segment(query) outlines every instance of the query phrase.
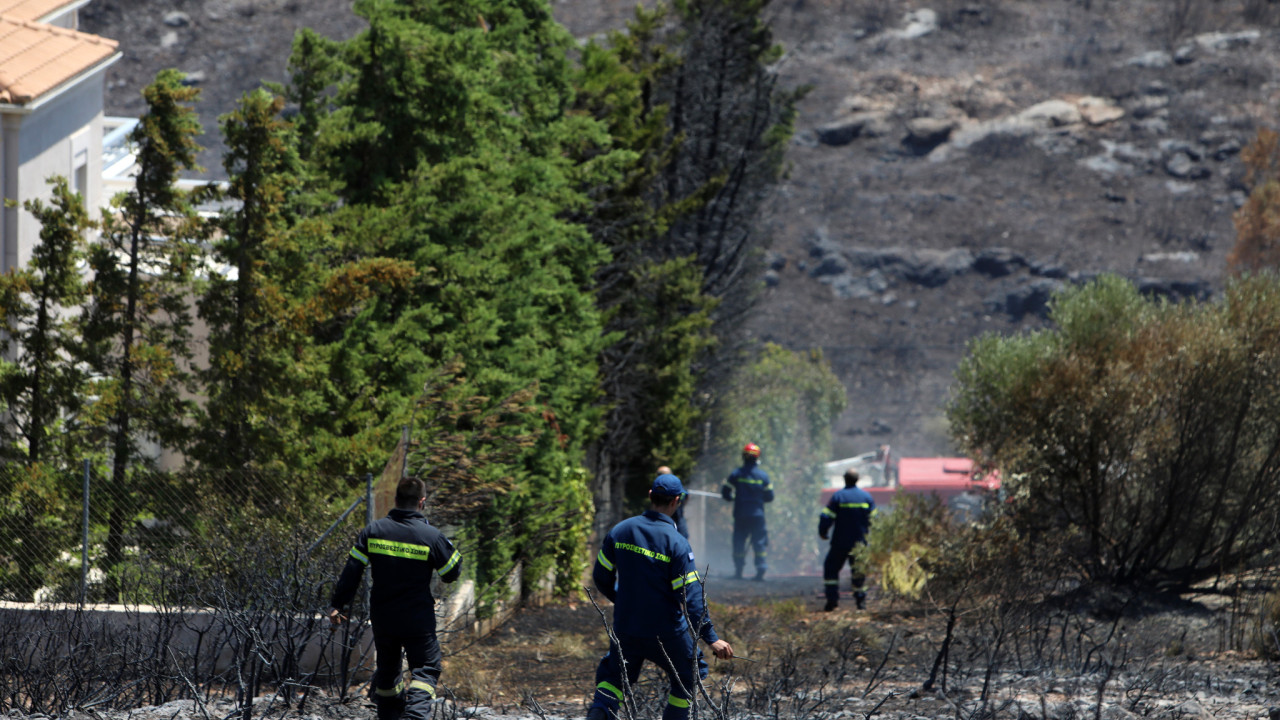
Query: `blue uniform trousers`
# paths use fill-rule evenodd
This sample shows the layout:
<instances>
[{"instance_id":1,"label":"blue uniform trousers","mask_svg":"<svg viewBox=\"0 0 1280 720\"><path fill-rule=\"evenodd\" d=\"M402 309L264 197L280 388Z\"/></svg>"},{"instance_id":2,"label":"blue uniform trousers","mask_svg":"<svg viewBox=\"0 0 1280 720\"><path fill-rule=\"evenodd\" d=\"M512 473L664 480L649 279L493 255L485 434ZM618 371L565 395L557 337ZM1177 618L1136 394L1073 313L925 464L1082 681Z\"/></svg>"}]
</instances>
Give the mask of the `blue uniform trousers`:
<instances>
[{"instance_id":1,"label":"blue uniform trousers","mask_svg":"<svg viewBox=\"0 0 1280 720\"><path fill-rule=\"evenodd\" d=\"M436 698L436 688L441 670L442 656L435 632L411 635L374 632L376 664L372 685L372 693L377 711L378 720L427 720L431 715L430 702ZM402 668L402 652L408 663L411 674L410 682L406 688Z\"/></svg>"},{"instance_id":2,"label":"blue uniform trousers","mask_svg":"<svg viewBox=\"0 0 1280 720\"><path fill-rule=\"evenodd\" d=\"M838 576L847 561L852 572L851 587L855 597L865 597L865 576L852 554L854 546L839 546L832 543L824 561L824 588L826 599L833 602L838 601Z\"/></svg>"},{"instance_id":3,"label":"blue uniform trousers","mask_svg":"<svg viewBox=\"0 0 1280 720\"><path fill-rule=\"evenodd\" d=\"M762 515L753 517L739 518L735 519L733 535L733 557L736 573L741 574L747 557L746 546L749 538L753 550L755 567L758 573L762 573L767 570L767 558L768 536L765 519Z\"/></svg>"},{"instance_id":4,"label":"blue uniform trousers","mask_svg":"<svg viewBox=\"0 0 1280 720\"><path fill-rule=\"evenodd\" d=\"M610 713L610 717L625 717L619 710L625 687L633 686L638 681L643 664L646 660L654 663L666 673L670 681L669 693L662 720L685 720L689 717L691 700L695 692L699 672L695 642L686 630L678 633L655 636L640 636L617 634L617 643L611 641L609 653L599 662L596 675L597 686L591 707L601 707Z\"/></svg>"}]
</instances>

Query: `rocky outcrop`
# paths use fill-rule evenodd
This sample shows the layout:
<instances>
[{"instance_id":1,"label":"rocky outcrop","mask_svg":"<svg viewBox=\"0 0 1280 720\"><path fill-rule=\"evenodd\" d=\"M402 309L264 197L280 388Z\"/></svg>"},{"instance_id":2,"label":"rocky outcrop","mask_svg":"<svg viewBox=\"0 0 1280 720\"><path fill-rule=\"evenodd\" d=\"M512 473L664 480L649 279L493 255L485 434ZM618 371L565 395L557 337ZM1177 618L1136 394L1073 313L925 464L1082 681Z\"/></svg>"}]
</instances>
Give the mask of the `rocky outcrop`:
<instances>
[{"instance_id":1,"label":"rocky outcrop","mask_svg":"<svg viewBox=\"0 0 1280 720\"><path fill-rule=\"evenodd\" d=\"M816 261L806 267L808 276L830 287L835 297L890 304L898 300L891 290L905 284L927 289L939 289L958 276L972 274L994 282L983 304L986 312L1003 315L1014 322L1030 316L1045 318L1052 295L1067 286L1092 280L1099 274L1092 271L1069 272L1055 263L1033 260L1007 247L994 247L975 252L963 248L937 249L842 247L821 232L809 240L809 255ZM1209 281L1169 279L1143 275L1131 278L1141 293L1177 301L1209 299L1214 291ZM1198 257L1194 253L1173 255L1167 253L1144 256L1144 263L1192 262ZM766 277L766 283L774 287L782 280L775 266Z\"/></svg>"}]
</instances>

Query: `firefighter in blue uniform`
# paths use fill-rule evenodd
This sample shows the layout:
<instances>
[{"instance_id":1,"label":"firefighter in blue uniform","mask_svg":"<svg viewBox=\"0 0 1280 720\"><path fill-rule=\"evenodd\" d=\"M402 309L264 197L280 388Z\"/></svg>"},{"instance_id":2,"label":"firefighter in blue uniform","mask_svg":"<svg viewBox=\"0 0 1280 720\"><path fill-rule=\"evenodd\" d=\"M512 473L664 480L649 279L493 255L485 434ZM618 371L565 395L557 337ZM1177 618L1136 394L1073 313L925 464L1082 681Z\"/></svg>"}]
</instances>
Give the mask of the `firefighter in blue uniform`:
<instances>
[{"instance_id":1,"label":"firefighter in blue uniform","mask_svg":"<svg viewBox=\"0 0 1280 720\"><path fill-rule=\"evenodd\" d=\"M655 478L649 494L650 510L618 523L605 537L593 568L593 580L597 589L614 603L614 641L596 669L596 687L587 720L611 720L620 717L619 707L624 698L624 689L638 681L643 663L648 660L663 668L671 682L662 720L686 720L697 681L695 634L711 646L712 653L723 660L734 657L731 645L717 637L705 606L700 580L690 545L676 530L672 516L686 495L678 477L666 473Z\"/></svg>"},{"instance_id":2,"label":"firefighter in blue uniform","mask_svg":"<svg viewBox=\"0 0 1280 720\"><path fill-rule=\"evenodd\" d=\"M741 578L746 559L746 544L749 539L754 552L755 580L763 580L767 567L768 536L765 518L764 505L774 500L773 487L768 473L758 466L761 450L755 443L747 443L742 450L742 466L732 471L721 488L722 498L734 502L733 558L735 566L735 578Z\"/></svg>"},{"instance_id":3,"label":"firefighter in blue uniform","mask_svg":"<svg viewBox=\"0 0 1280 720\"><path fill-rule=\"evenodd\" d=\"M449 540L420 513L425 503L425 484L418 478L405 478L397 486L395 508L360 533L335 586L329 616L335 627L345 619L341 609L352 601L367 565L371 572L370 613L376 656L372 690L379 720L396 720L402 717L423 720L429 717L441 669L442 655L436 635L435 607L430 585L433 571L438 571L443 582L452 582L460 576L461 557ZM402 671L402 653L407 658L411 679L406 688Z\"/></svg>"},{"instance_id":4,"label":"firefighter in blue uniform","mask_svg":"<svg viewBox=\"0 0 1280 720\"><path fill-rule=\"evenodd\" d=\"M845 487L835 493L821 513L818 530L820 537L825 541L834 524L830 547L824 562L824 589L826 598L825 611L833 611L838 605L838 576L847 561L850 566L852 575L851 584L857 608L864 609L866 596L865 575L852 554L856 546L865 544L872 516L876 513L874 500L870 494L856 486L859 476L856 471L849 469L844 474Z\"/></svg>"}]
</instances>

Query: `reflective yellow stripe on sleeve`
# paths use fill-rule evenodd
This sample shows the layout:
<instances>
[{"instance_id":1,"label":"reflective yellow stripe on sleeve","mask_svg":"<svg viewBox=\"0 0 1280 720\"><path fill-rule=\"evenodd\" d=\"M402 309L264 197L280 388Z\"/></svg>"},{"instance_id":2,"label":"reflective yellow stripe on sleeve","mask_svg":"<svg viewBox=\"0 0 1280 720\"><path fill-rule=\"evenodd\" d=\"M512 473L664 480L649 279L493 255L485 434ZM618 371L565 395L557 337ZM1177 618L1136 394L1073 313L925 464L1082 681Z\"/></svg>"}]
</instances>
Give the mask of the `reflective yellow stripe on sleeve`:
<instances>
[{"instance_id":1,"label":"reflective yellow stripe on sleeve","mask_svg":"<svg viewBox=\"0 0 1280 720\"><path fill-rule=\"evenodd\" d=\"M821 510L821 515L835 518L837 514L828 507L824 507L822 511Z\"/></svg>"},{"instance_id":2,"label":"reflective yellow stripe on sleeve","mask_svg":"<svg viewBox=\"0 0 1280 720\"><path fill-rule=\"evenodd\" d=\"M597 561L605 568L610 571L614 570L614 564L609 561L602 550L598 553Z\"/></svg>"},{"instance_id":3,"label":"reflective yellow stripe on sleeve","mask_svg":"<svg viewBox=\"0 0 1280 720\"><path fill-rule=\"evenodd\" d=\"M460 552L455 551L448 561L439 571L440 574L448 574L460 562L461 558Z\"/></svg>"},{"instance_id":4,"label":"reflective yellow stripe on sleeve","mask_svg":"<svg viewBox=\"0 0 1280 720\"><path fill-rule=\"evenodd\" d=\"M672 589L678 589L693 582L697 582L699 578L697 571L691 571L685 575L672 580Z\"/></svg>"},{"instance_id":5,"label":"reflective yellow stripe on sleeve","mask_svg":"<svg viewBox=\"0 0 1280 720\"><path fill-rule=\"evenodd\" d=\"M675 707L682 708L687 708L691 705L689 701L669 694L668 699L668 704Z\"/></svg>"},{"instance_id":6,"label":"reflective yellow stripe on sleeve","mask_svg":"<svg viewBox=\"0 0 1280 720\"><path fill-rule=\"evenodd\" d=\"M357 548L353 547L350 552L350 556L367 566L369 563L368 557Z\"/></svg>"}]
</instances>

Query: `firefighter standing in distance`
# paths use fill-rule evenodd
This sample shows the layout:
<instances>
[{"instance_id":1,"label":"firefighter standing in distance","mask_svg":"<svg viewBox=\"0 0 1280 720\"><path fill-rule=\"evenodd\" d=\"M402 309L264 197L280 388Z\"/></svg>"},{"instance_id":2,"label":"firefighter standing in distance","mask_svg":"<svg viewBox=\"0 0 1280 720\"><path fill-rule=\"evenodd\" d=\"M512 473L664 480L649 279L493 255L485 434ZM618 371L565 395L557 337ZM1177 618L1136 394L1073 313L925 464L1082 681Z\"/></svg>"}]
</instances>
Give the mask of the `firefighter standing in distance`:
<instances>
[{"instance_id":1,"label":"firefighter standing in distance","mask_svg":"<svg viewBox=\"0 0 1280 720\"><path fill-rule=\"evenodd\" d=\"M687 540L689 537L689 531L684 516L684 505L683 501L677 508L673 515L673 519L676 525L677 531ZM656 471L658 475L666 474L670 475L674 474L670 467L664 465L658 467Z\"/></svg>"},{"instance_id":2,"label":"firefighter standing in distance","mask_svg":"<svg viewBox=\"0 0 1280 720\"><path fill-rule=\"evenodd\" d=\"M761 451L758 445L748 442L742 450L743 465L731 472L721 489L722 498L734 502L733 558L735 565L735 578L741 578L746 559L746 544L749 538L753 547L756 574L754 580L763 580L767 567L768 536L765 518L764 505L774 500L774 492L770 477L758 464Z\"/></svg>"},{"instance_id":3,"label":"firefighter standing in distance","mask_svg":"<svg viewBox=\"0 0 1280 720\"><path fill-rule=\"evenodd\" d=\"M620 717L618 709L624 698L624 688L637 682L645 659L665 670L671 684L662 720L685 720L690 715L690 703L697 683L696 644L691 630L707 642L718 659L733 658L732 646L717 637L707 612L692 550L686 540L676 532L672 516L686 495L678 477L665 473L655 478L649 494L651 508L642 514L620 522L606 535L592 571L595 587L615 604L613 641L597 668L595 693L586 720L611 720Z\"/></svg>"},{"instance_id":4,"label":"firefighter standing in distance","mask_svg":"<svg viewBox=\"0 0 1280 720\"><path fill-rule=\"evenodd\" d=\"M376 656L372 690L379 720L397 720L402 717L424 720L429 717L441 669L442 655L436 635L435 607L430 585L433 571L438 571L443 581L454 582L460 575L461 557L449 540L420 513L425 504L425 484L418 478L405 478L397 485L395 509L360 532L336 584L331 602L330 621L337 627L345 618L340 610L352 601L367 565L371 572L370 612ZM411 679L406 689L402 672L402 651L407 658Z\"/></svg>"},{"instance_id":5,"label":"firefighter standing in distance","mask_svg":"<svg viewBox=\"0 0 1280 720\"><path fill-rule=\"evenodd\" d=\"M844 474L845 487L833 494L827 505L821 512L818 530L819 536L824 540L828 539L828 534L834 523L834 534L824 564L824 589L826 598L825 611L833 611L838 605L838 576L845 563L849 563L852 575L851 584L857 608L864 609L866 596L865 575L852 554L856 546L865 545L871 518L876 512L874 500L870 494L856 486L859 476L856 471L849 469Z\"/></svg>"}]
</instances>

